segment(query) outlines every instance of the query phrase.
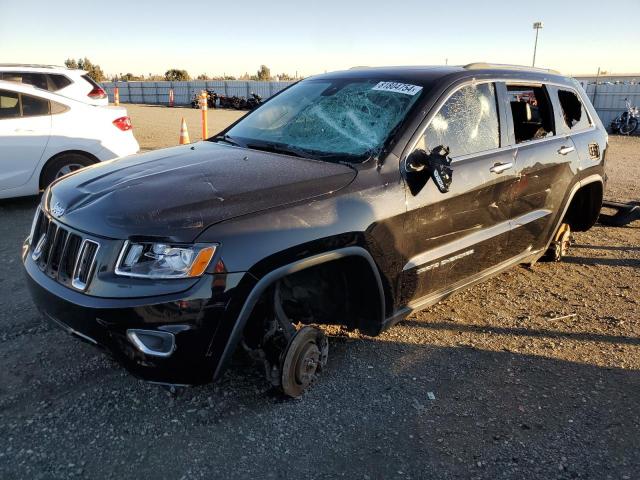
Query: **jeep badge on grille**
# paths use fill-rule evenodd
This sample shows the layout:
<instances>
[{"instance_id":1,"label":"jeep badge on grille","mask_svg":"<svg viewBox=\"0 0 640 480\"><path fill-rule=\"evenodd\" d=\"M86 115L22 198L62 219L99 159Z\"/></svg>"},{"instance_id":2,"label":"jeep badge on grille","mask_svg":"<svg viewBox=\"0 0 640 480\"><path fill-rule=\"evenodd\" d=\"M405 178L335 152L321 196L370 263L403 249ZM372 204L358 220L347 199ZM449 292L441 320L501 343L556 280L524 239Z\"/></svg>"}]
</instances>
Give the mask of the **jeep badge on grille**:
<instances>
[{"instance_id":1,"label":"jeep badge on grille","mask_svg":"<svg viewBox=\"0 0 640 480\"><path fill-rule=\"evenodd\" d=\"M51 209L51 214L55 217L59 217L63 215L65 211L65 208L59 203L61 202L56 202L54 206Z\"/></svg>"}]
</instances>

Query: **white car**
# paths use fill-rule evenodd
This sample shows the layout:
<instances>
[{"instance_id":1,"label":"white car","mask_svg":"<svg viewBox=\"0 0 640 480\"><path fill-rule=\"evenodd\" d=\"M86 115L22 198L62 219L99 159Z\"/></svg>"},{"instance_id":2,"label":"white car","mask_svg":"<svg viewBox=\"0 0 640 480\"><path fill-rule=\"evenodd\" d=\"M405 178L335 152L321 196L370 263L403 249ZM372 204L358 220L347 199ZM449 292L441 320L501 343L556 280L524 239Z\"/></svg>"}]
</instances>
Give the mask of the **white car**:
<instances>
[{"instance_id":1,"label":"white car","mask_svg":"<svg viewBox=\"0 0 640 480\"><path fill-rule=\"evenodd\" d=\"M108 96L103 87L92 79L85 70L71 69L61 66L14 64L0 64L0 80L11 81L28 84L39 88L94 105L108 105Z\"/></svg>"},{"instance_id":2,"label":"white car","mask_svg":"<svg viewBox=\"0 0 640 480\"><path fill-rule=\"evenodd\" d=\"M102 161L137 153L140 147L133 134L131 122L124 107L94 106L20 83L0 81L0 198L5 198L37 194L54 180L77 169Z\"/></svg>"}]
</instances>

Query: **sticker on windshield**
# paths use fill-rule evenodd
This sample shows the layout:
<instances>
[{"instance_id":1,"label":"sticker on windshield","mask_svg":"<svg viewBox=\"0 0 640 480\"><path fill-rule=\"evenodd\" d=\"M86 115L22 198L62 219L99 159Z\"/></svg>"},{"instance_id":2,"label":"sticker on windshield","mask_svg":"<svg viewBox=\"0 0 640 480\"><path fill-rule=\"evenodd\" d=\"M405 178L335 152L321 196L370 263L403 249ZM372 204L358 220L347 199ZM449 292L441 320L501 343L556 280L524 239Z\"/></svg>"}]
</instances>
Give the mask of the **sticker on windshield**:
<instances>
[{"instance_id":1,"label":"sticker on windshield","mask_svg":"<svg viewBox=\"0 0 640 480\"><path fill-rule=\"evenodd\" d=\"M414 85L395 82L388 82L382 81L372 88L372 90L385 91L399 93L407 94L412 96L418 93L422 90L422 86L418 86Z\"/></svg>"}]
</instances>

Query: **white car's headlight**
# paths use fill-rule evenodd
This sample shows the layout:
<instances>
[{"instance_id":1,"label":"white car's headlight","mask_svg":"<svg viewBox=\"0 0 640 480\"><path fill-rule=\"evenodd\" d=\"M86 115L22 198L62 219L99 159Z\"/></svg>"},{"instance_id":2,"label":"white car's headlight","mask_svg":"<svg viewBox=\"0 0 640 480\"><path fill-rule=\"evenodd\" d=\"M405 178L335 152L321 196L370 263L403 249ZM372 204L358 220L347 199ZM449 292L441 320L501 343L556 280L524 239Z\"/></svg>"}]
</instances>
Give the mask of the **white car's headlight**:
<instances>
[{"instance_id":1,"label":"white car's headlight","mask_svg":"<svg viewBox=\"0 0 640 480\"><path fill-rule=\"evenodd\" d=\"M126 241L117 261L115 272L117 275L133 277L160 279L191 278L199 277L204 273L215 253L216 245L206 244L184 245L173 245L165 243L143 242L132 242Z\"/></svg>"}]
</instances>

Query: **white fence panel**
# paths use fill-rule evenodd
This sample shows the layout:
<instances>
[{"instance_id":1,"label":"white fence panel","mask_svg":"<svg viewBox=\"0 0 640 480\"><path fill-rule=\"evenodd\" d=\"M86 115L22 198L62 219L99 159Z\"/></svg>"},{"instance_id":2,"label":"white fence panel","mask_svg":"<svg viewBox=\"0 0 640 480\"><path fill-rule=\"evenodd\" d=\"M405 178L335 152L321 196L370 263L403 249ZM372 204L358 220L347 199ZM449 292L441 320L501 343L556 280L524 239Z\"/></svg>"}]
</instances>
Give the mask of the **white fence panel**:
<instances>
[{"instance_id":1,"label":"white fence panel","mask_svg":"<svg viewBox=\"0 0 640 480\"><path fill-rule=\"evenodd\" d=\"M206 81L193 81L173 82L169 81L103 82L103 86L107 92L110 101L113 102L115 86L119 88L120 103L169 104L169 92L172 88L174 92L174 100L176 105L188 105L196 94L205 89L213 90L220 95L248 98L252 92L259 95L265 100L295 82L291 81L276 82L248 81L232 81L210 80Z\"/></svg>"},{"instance_id":2,"label":"white fence panel","mask_svg":"<svg viewBox=\"0 0 640 480\"><path fill-rule=\"evenodd\" d=\"M625 104L625 99L628 99L632 105L640 106L640 84L611 84L606 83L598 85L592 84L586 86L586 91L598 114L605 127L609 128L611 121L626 109Z\"/></svg>"}]
</instances>

